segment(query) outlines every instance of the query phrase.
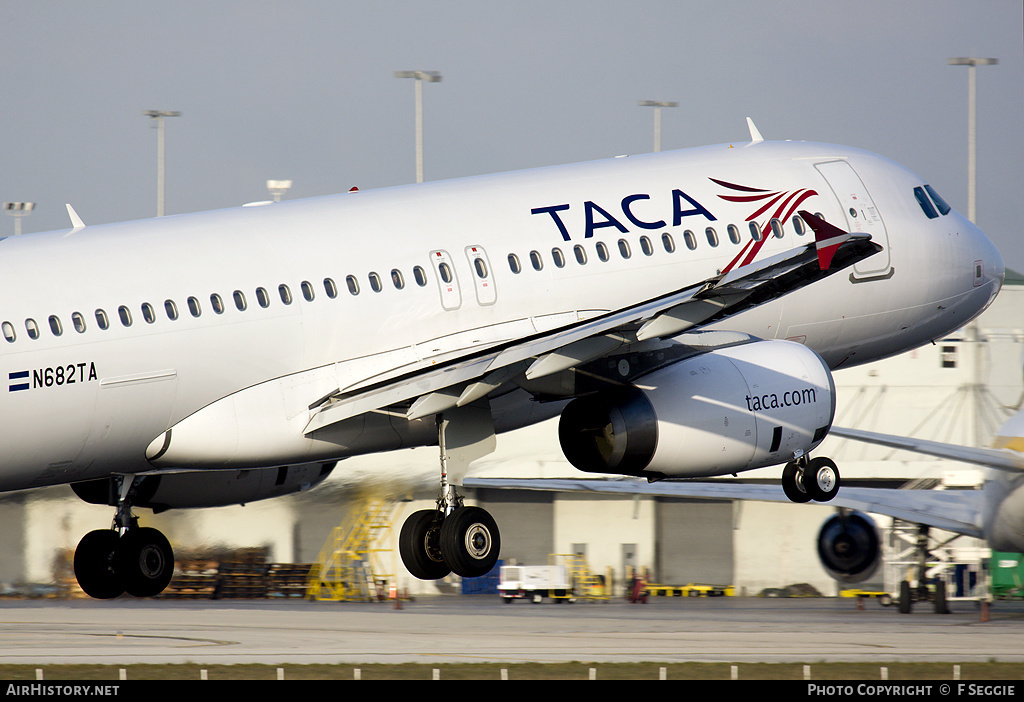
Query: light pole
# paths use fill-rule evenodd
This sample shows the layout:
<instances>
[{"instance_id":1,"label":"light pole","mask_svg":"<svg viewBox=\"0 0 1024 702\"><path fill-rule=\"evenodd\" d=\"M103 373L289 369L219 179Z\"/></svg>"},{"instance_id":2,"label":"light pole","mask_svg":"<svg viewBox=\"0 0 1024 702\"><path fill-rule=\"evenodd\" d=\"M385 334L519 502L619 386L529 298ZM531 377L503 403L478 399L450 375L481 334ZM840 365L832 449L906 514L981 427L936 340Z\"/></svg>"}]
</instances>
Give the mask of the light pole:
<instances>
[{"instance_id":1,"label":"light pole","mask_svg":"<svg viewBox=\"0 0 1024 702\"><path fill-rule=\"evenodd\" d=\"M4 209L7 214L13 216L15 220L15 236L20 236L22 232L22 218L30 214L35 206L35 202L5 202Z\"/></svg>"},{"instance_id":2,"label":"light pole","mask_svg":"<svg viewBox=\"0 0 1024 702\"><path fill-rule=\"evenodd\" d=\"M948 65L964 65L969 67L968 106L968 217L971 222L976 222L976 67L980 65L994 65L998 63L997 58L959 57L947 59Z\"/></svg>"},{"instance_id":3,"label":"light pole","mask_svg":"<svg viewBox=\"0 0 1024 702\"><path fill-rule=\"evenodd\" d=\"M279 202L282 196L287 190L291 188L292 184L292 180L268 180L266 183L268 190L271 194L274 202Z\"/></svg>"},{"instance_id":4,"label":"light pole","mask_svg":"<svg viewBox=\"0 0 1024 702\"><path fill-rule=\"evenodd\" d=\"M436 71L396 71L393 75L397 78L415 78L415 107L416 151L416 183L423 183L422 120L422 82L441 82L441 75Z\"/></svg>"},{"instance_id":5,"label":"light pole","mask_svg":"<svg viewBox=\"0 0 1024 702\"><path fill-rule=\"evenodd\" d=\"M638 101L638 106L647 106L654 107L654 152L660 152L661 148L661 108L666 107L675 107L679 104L676 102L669 102L645 100Z\"/></svg>"},{"instance_id":6,"label":"light pole","mask_svg":"<svg viewBox=\"0 0 1024 702\"><path fill-rule=\"evenodd\" d=\"M157 188L157 217L164 217L164 173L165 169L164 156L164 118L169 117L176 117L182 114L178 111L170 111L150 110L142 112L144 116L147 116L156 121L156 126L158 133L158 152L157 157L158 161Z\"/></svg>"}]
</instances>

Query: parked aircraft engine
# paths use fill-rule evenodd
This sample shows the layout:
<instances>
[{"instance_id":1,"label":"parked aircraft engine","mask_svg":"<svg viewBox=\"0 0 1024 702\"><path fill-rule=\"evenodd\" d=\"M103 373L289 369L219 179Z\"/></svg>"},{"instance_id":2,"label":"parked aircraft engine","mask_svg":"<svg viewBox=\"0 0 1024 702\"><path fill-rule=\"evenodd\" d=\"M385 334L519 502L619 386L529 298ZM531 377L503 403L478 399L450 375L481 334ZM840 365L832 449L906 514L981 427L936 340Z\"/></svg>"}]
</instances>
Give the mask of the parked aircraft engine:
<instances>
[{"instance_id":1,"label":"parked aircraft engine","mask_svg":"<svg viewBox=\"0 0 1024 702\"><path fill-rule=\"evenodd\" d=\"M822 565L832 578L844 583L852 583L863 582L873 575L880 561L881 553L881 541L877 527L871 517L861 512L842 510L825 521L818 535L818 552Z\"/></svg>"},{"instance_id":2,"label":"parked aircraft engine","mask_svg":"<svg viewBox=\"0 0 1024 702\"><path fill-rule=\"evenodd\" d=\"M760 340L718 349L676 362L622 386L573 399L563 410L559 425L559 439L566 458L580 471L656 478L723 475L786 462L810 451L826 437L835 413L835 388L829 368L813 350L793 342Z\"/></svg>"},{"instance_id":3,"label":"parked aircraft engine","mask_svg":"<svg viewBox=\"0 0 1024 702\"><path fill-rule=\"evenodd\" d=\"M136 476L132 501L133 506L152 508L156 513L175 508L191 508L235 505L304 491L322 482L333 470L335 463L313 464L242 470L207 470ZM118 481L112 478L73 483L71 487L80 498L88 503L114 506L118 504Z\"/></svg>"}]
</instances>

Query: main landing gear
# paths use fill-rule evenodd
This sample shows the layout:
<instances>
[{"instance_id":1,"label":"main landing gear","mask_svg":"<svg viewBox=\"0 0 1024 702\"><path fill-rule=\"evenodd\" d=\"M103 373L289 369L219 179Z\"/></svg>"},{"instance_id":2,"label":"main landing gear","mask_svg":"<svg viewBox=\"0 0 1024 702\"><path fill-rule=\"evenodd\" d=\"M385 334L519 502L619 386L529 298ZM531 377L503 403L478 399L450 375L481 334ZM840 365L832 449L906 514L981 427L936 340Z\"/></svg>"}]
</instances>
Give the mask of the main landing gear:
<instances>
[{"instance_id":1,"label":"main landing gear","mask_svg":"<svg viewBox=\"0 0 1024 702\"><path fill-rule=\"evenodd\" d=\"M163 591L170 582L174 568L174 557L170 544L161 532L153 528L139 527L137 518L131 515L130 497L133 478L125 476L112 529L93 530L80 541L74 556L74 571L80 586L89 596L99 599L110 599L125 593L138 597L152 597Z\"/></svg>"},{"instance_id":2,"label":"main landing gear","mask_svg":"<svg viewBox=\"0 0 1024 702\"><path fill-rule=\"evenodd\" d=\"M452 572L463 577L479 577L491 571L497 561L500 549L500 535L495 521L487 511L478 507L463 506L463 499L448 479L448 455L445 440L445 424L439 416L438 422L441 463L440 491L435 508L415 512L405 522L399 535L399 549L404 565L414 577L424 580L438 580Z\"/></svg>"},{"instance_id":3,"label":"main landing gear","mask_svg":"<svg viewBox=\"0 0 1024 702\"><path fill-rule=\"evenodd\" d=\"M840 485L840 478L837 466L830 458L818 457L810 460L804 455L786 464L782 476L782 486L786 495L792 502L803 503L812 501L827 502L834 498L838 493Z\"/></svg>"}]
</instances>

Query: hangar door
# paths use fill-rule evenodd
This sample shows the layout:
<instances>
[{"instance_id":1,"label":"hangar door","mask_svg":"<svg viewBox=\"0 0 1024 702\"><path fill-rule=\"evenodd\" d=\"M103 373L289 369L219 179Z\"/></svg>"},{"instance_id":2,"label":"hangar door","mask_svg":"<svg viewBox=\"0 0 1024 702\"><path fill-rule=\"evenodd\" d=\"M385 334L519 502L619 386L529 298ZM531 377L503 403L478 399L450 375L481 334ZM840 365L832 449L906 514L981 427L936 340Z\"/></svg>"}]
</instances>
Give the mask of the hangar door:
<instances>
[{"instance_id":1,"label":"hangar door","mask_svg":"<svg viewBox=\"0 0 1024 702\"><path fill-rule=\"evenodd\" d=\"M690 583L714 585L732 585L734 577L733 556L733 506L731 501L717 501L659 498L657 502L656 534L657 550L656 578L659 583L671 585L684 585Z\"/></svg>"}]
</instances>

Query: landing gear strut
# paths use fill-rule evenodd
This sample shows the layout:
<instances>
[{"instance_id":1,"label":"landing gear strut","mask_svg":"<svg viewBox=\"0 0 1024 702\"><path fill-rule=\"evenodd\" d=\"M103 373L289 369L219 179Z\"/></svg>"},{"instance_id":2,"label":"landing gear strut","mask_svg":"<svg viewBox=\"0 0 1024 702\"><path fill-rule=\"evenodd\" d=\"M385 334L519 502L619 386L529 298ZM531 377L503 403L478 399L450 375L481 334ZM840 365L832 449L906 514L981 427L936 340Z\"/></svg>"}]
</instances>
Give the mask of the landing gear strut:
<instances>
[{"instance_id":1,"label":"landing gear strut","mask_svg":"<svg viewBox=\"0 0 1024 702\"><path fill-rule=\"evenodd\" d=\"M782 476L782 486L786 495L792 502L805 503L810 501L827 502L834 498L838 493L840 485L840 478L837 466L830 458L820 457L808 460L806 456L801 456L786 464Z\"/></svg>"},{"instance_id":2,"label":"landing gear strut","mask_svg":"<svg viewBox=\"0 0 1024 702\"><path fill-rule=\"evenodd\" d=\"M160 531L138 526L138 519L131 514L131 499L133 478L126 476L122 480L122 487L112 528L91 531L80 542L74 555L74 570L80 586L89 596L99 599L110 599L125 593L138 597L152 597L163 591L169 583L173 574L174 558L170 544Z\"/></svg>"},{"instance_id":3,"label":"landing gear strut","mask_svg":"<svg viewBox=\"0 0 1024 702\"><path fill-rule=\"evenodd\" d=\"M500 549L500 534L495 521L487 511L481 508L463 505L463 498L449 481L448 464L449 459L445 436L446 422L439 414L437 418L441 468L440 489L436 509L416 511L404 522L399 539L399 549L404 564L413 576L425 580L440 579L452 572L463 577L479 577L489 572L497 562Z\"/></svg>"}]
</instances>

